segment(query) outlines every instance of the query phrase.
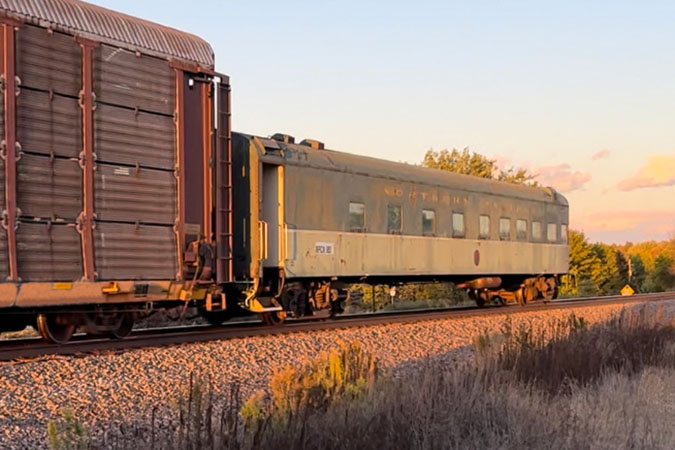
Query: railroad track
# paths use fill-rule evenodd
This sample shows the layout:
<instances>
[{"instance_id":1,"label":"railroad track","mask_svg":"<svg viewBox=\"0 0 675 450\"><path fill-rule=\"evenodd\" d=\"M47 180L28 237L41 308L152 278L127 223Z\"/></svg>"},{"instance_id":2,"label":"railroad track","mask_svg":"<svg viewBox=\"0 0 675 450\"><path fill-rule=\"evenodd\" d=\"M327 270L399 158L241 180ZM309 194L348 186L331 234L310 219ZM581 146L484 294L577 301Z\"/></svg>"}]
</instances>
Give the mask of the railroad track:
<instances>
[{"instance_id":1,"label":"railroad track","mask_svg":"<svg viewBox=\"0 0 675 450\"><path fill-rule=\"evenodd\" d=\"M594 306L675 300L675 292L652 294L641 294L628 297L616 296L580 298L558 300L546 303L539 302L522 306L513 305L478 308L479 307L459 307L440 309L397 311L341 316L333 319L320 318L289 321L282 326L270 327L258 322L239 322L218 327L202 326L160 328L134 331L128 338L121 340L93 338L82 335L75 336L71 342L63 345L50 344L36 338L0 341L0 361L23 361L51 355L85 355L98 352L122 351L141 348L171 346L182 344L267 335L279 335L311 331L429 320L503 314L512 314L549 309L570 309L581 306Z\"/></svg>"}]
</instances>

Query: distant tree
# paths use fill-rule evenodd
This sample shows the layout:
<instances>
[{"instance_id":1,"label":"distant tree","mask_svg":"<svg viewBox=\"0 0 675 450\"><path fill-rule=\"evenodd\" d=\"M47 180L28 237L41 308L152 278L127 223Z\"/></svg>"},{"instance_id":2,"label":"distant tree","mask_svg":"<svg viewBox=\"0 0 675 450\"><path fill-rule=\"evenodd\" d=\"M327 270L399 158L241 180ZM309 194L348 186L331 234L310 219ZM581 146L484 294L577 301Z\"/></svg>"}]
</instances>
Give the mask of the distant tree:
<instances>
[{"instance_id":1,"label":"distant tree","mask_svg":"<svg viewBox=\"0 0 675 450\"><path fill-rule=\"evenodd\" d=\"M589 244L585 235L581 232L570 230L569 242L570 248L570 267L569 271L570 275L568 282L564 284L562 294L568 296L587 296L596 295L598 289L595 281L592 276L596 268L600 263L597 255L594 251L593 246Z\"/></svg>"},{"instance_id":2,"label":"distant tree","mask_svg":"<svg viewBox=\"0 0 675 450\"><path fill-rule=\"evenodd\" d=\"M597 262L593 267L591 277L597 287L598 295L605 295L618 294L622 288L628 281L628 266L621 252L608 245L599 243L593 245L593 251L597 258Z\"/></svg>"},{"instance_id":3,"label":"distant tree","mask_svg":"<svg viewBox=\"0 0 675 450\"><path fill-rule=\"evenodd\" d=\"M639 292L643 292L643 288L647 277L647 273L646 268L642 259L639 255L629 255L630 265L630 276L629 283L635 290Z\"/></svg>"},{"instance_id":4,"label":"distant tree","mask_svg":"<svg viewBox=\"0 0 675 450\"><path fill-rule=\"evenodd\" d=\"M454 148L452 151L444 150L439 151L429 150L424 157L423 166L429 168L444 170L462 174L503 181L518 184L524 184L534 186L539 185L535 180L536 176L523 169L509 168L505 170L501 170L497 165L496 161L478 153L472 152L467 148L460 151Z\"/></svg>"},{"instance_id":5,"label":"distant tree","mask_svg":"<svg viewBox=\"0 0 675 450\"><path fill-rule=\"evenodd\" d=\"M673 274L672 268L674 261L665 255L660 255L655 259L654 268L649 275L645 283L650 292L662 292L675 289L675 274Z\"/></svg>"}]
</instances>

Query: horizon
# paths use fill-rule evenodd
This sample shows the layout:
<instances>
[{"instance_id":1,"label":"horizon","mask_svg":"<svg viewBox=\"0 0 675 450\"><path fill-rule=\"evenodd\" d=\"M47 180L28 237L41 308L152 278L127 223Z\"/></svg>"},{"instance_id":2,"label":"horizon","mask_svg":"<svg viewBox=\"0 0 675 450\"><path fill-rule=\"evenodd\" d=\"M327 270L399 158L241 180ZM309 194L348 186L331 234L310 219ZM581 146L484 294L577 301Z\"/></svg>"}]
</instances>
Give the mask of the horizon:
<instances>
[{"instance_id":1,"label":"horizon","mask_svg":"<svg viewBox=\"0 0 675 450\"><path fill-rule=\"evenodd\" d=\"M278 132L324 141L328 148L390 160L420 164L427 150L466 148L497 160L500 168L521 167L540 175L536 180L561 192L570 202L570 227L585 233L591 242L621 243L668 239L675 236L675 130L668 121L675 99L675 62L662 56L670 54L675 37L669 18L675 13L675 4L660 1L644 7L622 2L612 4L612 8L575 2L558 5L524 1L514 3L482 2L467 4L456 2L389 3L386 9L369 2L344 2L337 5L261 2L225 5L213 0L201 2L199 8L186 8L183 2L96 0L92 3L199 35L214 47L218 71L232 76L234 130L266 136Z\"/></svg>"}]
</instances>

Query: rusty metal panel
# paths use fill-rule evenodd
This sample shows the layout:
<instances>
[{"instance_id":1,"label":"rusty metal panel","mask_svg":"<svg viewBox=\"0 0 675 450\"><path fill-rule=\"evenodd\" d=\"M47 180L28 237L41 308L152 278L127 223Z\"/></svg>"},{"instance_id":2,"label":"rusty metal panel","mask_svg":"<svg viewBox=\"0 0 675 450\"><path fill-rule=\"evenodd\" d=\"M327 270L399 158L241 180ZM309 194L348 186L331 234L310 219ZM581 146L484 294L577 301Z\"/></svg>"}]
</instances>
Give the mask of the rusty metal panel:
<instances>
[{"instance_id":1,"label":"rusty metal panel","mask_svg":"<svg viewBox=\"0 0 675 450\"><path fill-rule=\"evenodd\" d=\"M144 279L149 280L167 280L174 279L177 273L176 254L176 235L172 227L160 226L135 225L111 223L98 223L94 231L96 264L98 278L104 280Z\"/></svg>"},{"instance_id":2,"label":"rusty metal panel","mask_svg":"<svg viewBox=\"0 0 675 450\"><path fill-rule=\"evenodd\" d=\"M34 88L77 97L81 89L81 50L80 46L73 37L57 32L50 32L46 29L32 26L26 26L19 29L17 36L17 74L22 82L22 86Z\"/></svg>"},{"instance_id":3,"label":"rusty metal panel","mask_svg":"<svg viewBox=\"0 0 675 450\"><path fill-rule=\"evenodd\" d=\"M173 172L155 170L142 168L138 169L130 167L99 164L95 173L95 211L98 219L108 221L173 225L176 220L177 183Z\"/></svg>"},{"instance_id":4,"label":"rusty metal panel","mask_svg":"<svg viewBox=\"0 0 675 450\"><path fill-rule=\"evenodd\" d=\"M152 57L105 45L101 45L94 51L94 88L99 102L139 109L173 116L175 109L175 87L174 72L167 61Z\"/></svg>"},{"instance_id":5,"label":"rusty metal panel","mask_svg":"<svg viewBox=\"0 0 675 450\"><path fill-rule=\"evenodd\" d=\"M95 137L95 151L98 161L122 164L137 165L162 169L175 170L176 150L175 126L172 117L146 113L108 105L99 104L94 115Z\"/></svg>"},{"instance_id":6,"label":"rusty metal panel","mask_svg":"<svg viewBox=\"0 0 675 450\"><path fill-rule=\"evenodd\" d=\"M80 246L80 236L76 229L74 224L57 224L21 222L17 230L17 254L20 279L24 281L77 281L83 276Z\"/></svg>"},{"instance_id":7,"label":"rusty metal panel","mask_svg":"<svg viewBox=\"0 0 675 450\"><path fill-rule=\"evenodd\" d=\"M7 244L7 237L6 232L4 228L0 227L0 282L4 282L8 278L9 274L9 266Z\"/></svg>"},{"instance_id":8,"label":"rusty metal panel","mask_svg":"<svg viewBox=\"0 0 675 450\"><path fill-rule=\"evenodd\" d=\"M22 216L54 220L63 219L73 221L77 219L82 209L82 170L76 160L24 154L17 164L17 204Z\"/></svg>"},{"instance_id":9,"label":"rusty metal panel","mask_svg":"<svg viewBox=\"0 0 675 450\"><path fill-rule=\"evenodd\" d=\"M134 50L143 50L148 53L166 58L172 57L202 65L208 68L214 68L214 51L207 42L197 36L94 5L76 0L0 0L0 7L8 15L37 25L44 26Z\"/></svg>"},{"instance_id":10,"label":"rusty metal panel","mask_svg":"<svg viewBox=\"0 0 675 450\"><path fill-rule=\"evenodd\" d=\"M82 150L82 113L77 100L59 95L51 96L47 93L23 89L17 100L18 106L17 130L18 138L24 152L31 152L49 155L53 153L54 155L77 158Z\"/></svg>"}]
</instances>

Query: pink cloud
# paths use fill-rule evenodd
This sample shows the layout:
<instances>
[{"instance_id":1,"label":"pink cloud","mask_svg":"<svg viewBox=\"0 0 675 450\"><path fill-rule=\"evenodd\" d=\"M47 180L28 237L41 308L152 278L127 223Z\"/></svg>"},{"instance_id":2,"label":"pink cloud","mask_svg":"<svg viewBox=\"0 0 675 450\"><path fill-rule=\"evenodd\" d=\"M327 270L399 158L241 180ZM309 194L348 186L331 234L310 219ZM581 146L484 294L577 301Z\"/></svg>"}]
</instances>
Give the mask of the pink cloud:
<instances>
[{"instance_id":1,"label":"pink cloud","mask_svg":"<svg viewBox=\"0 0 675 450\"><path fill-rule=\"evenodd\" d=\"M624 232L630 232L635 235L649 236L653 238L663 238L667 237L669 233L675 230L675 210L633 210L613 211L602 211L590 213L580 216L573 217L571 221L571 227L587 232L603 232L607 233Z\"/></svg>"},{"instance_id":2,"label":"pink cloud","mask_svg":"<svg viewBox=\"0 0 675 450\"><path fill-rule=\"evenodd\" d=\"M534 171L537 175L537 181L544 186L551 186L563 193L569 192L580 189L592 179L591 174L579 171L573 171L569 164L560 164L560 165L540 167Z\"/></svg>"},{"instance_id":3,"label":"pink cloud","mask_svg":"<svg viewBox=\"0 0 675 450\"><path fill-rule=\"evenodd\" d=\"M592 156L592 160L597 160L604 159L609 157L611 153L611 151L607 149L604 149L596 153Z\"/></svg>"},{"instance_id":4,"label":"pink cloud","mask_svg":"<svg viewBox=\"0 0 675 450\"><path fill-rule=\"evenodd\" d=\"M618 184L618 188L623 191L629 191L642 188L670 186L675 185L675 155L654 155L647 158L647 163L638 169L636 175L623 180Z\"/></svg>"}]
</instances>

